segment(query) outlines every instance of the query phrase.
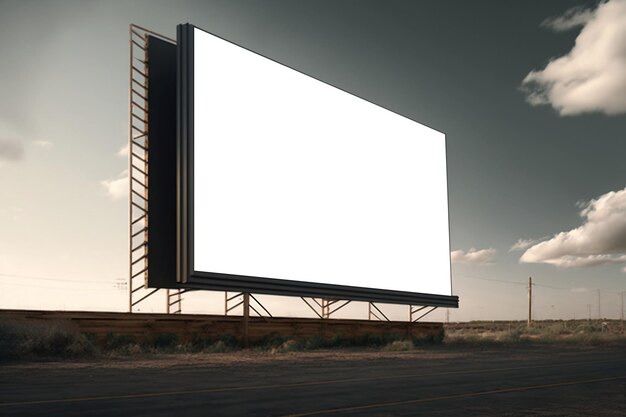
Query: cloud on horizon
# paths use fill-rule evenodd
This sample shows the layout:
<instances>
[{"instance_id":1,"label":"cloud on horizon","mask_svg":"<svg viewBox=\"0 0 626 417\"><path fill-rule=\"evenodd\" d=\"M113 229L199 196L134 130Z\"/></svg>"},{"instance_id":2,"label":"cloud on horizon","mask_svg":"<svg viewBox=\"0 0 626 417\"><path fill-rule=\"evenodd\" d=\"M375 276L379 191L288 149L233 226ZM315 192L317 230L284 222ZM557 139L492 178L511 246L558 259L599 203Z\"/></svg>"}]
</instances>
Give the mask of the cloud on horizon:
<instances>
[{"instance_id":1,"label":"cloud on horizon","mask_svg":"<svg viewBox=\"0 0 626 417\"><path fill-rule=\"evenodd\" d=\"M474 248L470 248L468 251L458 250L452 251L450 255L452 263L480 264L478 265L489 265L494 263L497 252L497 250L493 248L482 249L478 250Z\"/></svg>"},{"instance_id":2,"label":"cloud on horizon","mask_svg":"<svg viewBox=\"0 0 626 417\"><path fill-rule=\"evenodd\" d=\"M582 205L582 209L579 214L583 221L582 225L574 229L556 234L550 238L528 247L521 257L519 262L526 263L543 263L565 268L586 267L610 264L626 264L626 188L618 191L611 191Z\"/></svg>"},{"instance_id":3,"label":"cloud on horizon","mask_svg":"<svg viewBox=\"0 0 626 417\"><path fill-rule=\"evenodd\" d=\"M609 0L598 5L597 9L593 10L578 8L570 9L562 16L545 20L541 25L557 31L563 31L582 26L581 32L576 39L574 47L566 55L551 59L544 69L531 71L523 80L520 89L525 92L527 102L533 106L550 105L562 116L572 116L584 113L599 112L609 115L615 115L626 113L626 40L626 0Z\"/></svg>"}]
</instances>

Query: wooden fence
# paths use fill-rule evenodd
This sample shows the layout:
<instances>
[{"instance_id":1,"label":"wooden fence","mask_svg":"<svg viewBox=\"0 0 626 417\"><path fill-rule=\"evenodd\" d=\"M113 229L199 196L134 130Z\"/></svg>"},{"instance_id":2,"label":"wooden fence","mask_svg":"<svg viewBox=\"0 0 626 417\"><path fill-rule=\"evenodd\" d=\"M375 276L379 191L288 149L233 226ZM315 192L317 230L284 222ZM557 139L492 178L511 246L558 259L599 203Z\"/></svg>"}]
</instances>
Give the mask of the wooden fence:
<instances>
[{"instance_id":1,"label":"wooden fence","mask_svg":"<svg viewBox=\"0 0 626 417\"><path fill-rule=\"evenodd\" d=\"M320 337L325 338L341 337L348 339L356 339L369 337L430 338L439 338L443 329L442 323L332 319L248 317L248 322L241 316L174 314L129 313L68 311L12 310L0 310L0 321L11 322L52 322L73 327L84 333L92 334L100 340L110 334L137 336L155 335L167 333L175 334L182 340L189 340L196 337L217 339L228 335L240 340L256 341L271 337L300 338Z\"/></svg>"}]
</instances>

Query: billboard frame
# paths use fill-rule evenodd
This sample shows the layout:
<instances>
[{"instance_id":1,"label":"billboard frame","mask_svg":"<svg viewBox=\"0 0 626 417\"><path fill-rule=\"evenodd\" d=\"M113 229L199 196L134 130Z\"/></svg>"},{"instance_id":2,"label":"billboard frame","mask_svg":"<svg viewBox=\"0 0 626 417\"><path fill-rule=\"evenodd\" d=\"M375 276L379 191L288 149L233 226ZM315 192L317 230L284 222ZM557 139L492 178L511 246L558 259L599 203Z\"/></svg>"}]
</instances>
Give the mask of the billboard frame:
<instances>
[{"instance_id":1,"label":"billboard frame","mask_svg":"<svg viewBox=\"0 0 626 417\"><path fill-rule=\"evenodd\" d=\"M412 305L423 305L441 307L458 307L458 297L454 296L341 285L219 273L194 270L194 194L194 98L193 94L194 78L194 29L202 30L225 41L244 49L248 49L190 24L182 24L177 27L177 145L177 220L176 281L181 287L223 291L236 291L265 294L306 297L321 297L337 299Z\"/></svg>"}]
</instances>

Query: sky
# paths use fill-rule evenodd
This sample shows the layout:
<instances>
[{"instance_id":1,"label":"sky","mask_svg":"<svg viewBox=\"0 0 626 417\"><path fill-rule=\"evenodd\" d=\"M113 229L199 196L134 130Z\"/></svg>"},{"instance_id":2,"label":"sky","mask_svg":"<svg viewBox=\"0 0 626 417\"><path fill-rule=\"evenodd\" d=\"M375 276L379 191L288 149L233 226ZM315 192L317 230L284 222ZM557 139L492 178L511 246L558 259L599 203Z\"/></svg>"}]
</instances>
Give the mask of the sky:
<instances>
[{"instance_id":1,"label":"sky","mask_svg":"<svg viewBox=\"0 0 626 417\"><path fill-rule=\"evenodd\" d=\"M626 121L626 0L592 1L450 1L278 1L0 1L0 237L0 308L127 311L128 239L127 155L128 125L129 24L133 23L174 39L177 23L191 23L440 131L446 133L453 293L460 297L460 309L449 310L450 321L525 319L528 277L533 277L534 318L620 317L620 292L626 290L626 176L623 166ZM192 313L223 313L223 293L200 292L186 295L182 311ZM312 316L301 300L265 296L260 299L275 315ZM353 302L336 316L366 317L367 306ZM143 311L164 311L165 300L160 293L139 308ZM390 318L405 319L407 307L383 306ZM442 308L428 317L441 321L447 313Z\"/></svg>"}]
</instances>

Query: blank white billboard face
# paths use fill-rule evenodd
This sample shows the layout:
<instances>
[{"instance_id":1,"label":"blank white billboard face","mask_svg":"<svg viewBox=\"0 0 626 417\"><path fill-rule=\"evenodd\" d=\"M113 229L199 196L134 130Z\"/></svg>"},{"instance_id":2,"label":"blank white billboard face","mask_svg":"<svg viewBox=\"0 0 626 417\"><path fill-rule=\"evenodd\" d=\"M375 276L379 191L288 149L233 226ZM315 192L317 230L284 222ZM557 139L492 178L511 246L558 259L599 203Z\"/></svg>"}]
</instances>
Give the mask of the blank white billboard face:
<instances>
[{"instance_id":1,"label":"blank white billboard face","mask_svg":"<svg viewBox=\"0 0 626 417\"><path fill-rule=\"evenodd\" d=\"M193 234L193 270L219 273L446 295L451 296L445 138L441 133L198 29L194 29L193 64L194 81Z\"/></svg>"}]
</instances>

